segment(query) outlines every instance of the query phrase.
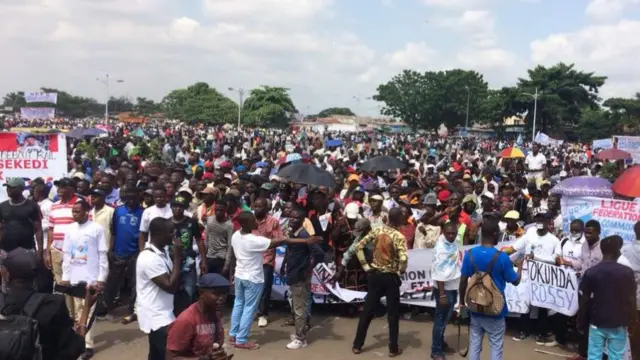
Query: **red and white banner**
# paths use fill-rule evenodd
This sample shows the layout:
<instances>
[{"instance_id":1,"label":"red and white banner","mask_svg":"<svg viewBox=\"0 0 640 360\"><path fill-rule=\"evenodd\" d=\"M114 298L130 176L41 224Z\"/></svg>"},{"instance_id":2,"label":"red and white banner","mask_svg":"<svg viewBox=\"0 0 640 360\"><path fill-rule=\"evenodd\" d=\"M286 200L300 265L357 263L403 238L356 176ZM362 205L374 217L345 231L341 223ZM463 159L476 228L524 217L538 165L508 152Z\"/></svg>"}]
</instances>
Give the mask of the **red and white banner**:
<instances>
[{"instance_id":1,"label":"red and white banner","mask_svg":"<svg viewBox=\"0 0 640 360\"><path fill-rule=\"evenodd\" d=\"M25 179L27 184L33 179L41 177L47 182L51 179L58 179L63 177L67 172L66 137L63 133L39 134L12 132L0 133L0 184L4 185L8 178L18 177ZM5 186L0 186L0 201L6 200L6 190Z\"/></svg>"}]
</instances>

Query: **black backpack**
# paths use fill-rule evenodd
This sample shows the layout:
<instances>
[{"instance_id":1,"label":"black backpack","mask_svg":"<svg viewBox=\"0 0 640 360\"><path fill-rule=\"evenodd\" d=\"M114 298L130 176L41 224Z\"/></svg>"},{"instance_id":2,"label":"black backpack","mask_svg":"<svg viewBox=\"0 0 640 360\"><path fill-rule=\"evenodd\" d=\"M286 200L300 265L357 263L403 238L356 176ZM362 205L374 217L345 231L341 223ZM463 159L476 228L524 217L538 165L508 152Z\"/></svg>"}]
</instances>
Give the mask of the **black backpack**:
<instances>
[{"instance_id":1,"label":"black backpack","mask_svg":"<svg viewBox=\"0 0 640 360\"><path fill-rule=\"evenodd\" d=\"M28 299L19 313L15 314L5 314L5 303L4 295L1 295L0 302L2 304L0 312L0 344L0 360L42 360L42 349L40 343L40 336L38 323L34 316L43 302L46 298L47 294L41 293L33 293Z\"/></svg>"}]
</instances>

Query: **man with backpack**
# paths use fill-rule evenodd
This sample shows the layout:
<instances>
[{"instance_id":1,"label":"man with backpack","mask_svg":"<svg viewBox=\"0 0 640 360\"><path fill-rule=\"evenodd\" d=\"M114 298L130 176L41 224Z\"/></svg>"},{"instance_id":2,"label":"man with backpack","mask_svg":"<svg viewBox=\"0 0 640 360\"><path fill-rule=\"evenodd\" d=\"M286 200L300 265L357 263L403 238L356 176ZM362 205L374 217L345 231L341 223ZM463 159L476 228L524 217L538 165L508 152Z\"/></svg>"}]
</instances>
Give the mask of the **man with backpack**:
<instances>
[{"instance_id":1,"label":"man with backpack","mask_svg":"<svg viewBox=\"0 0 640 360\"><path fill-rule=\"evenodd\" d=\"M69 315L63 295L39 293L35 291L33 285L37 278L39 265L37 256L34 251L22 248L18 248L9 252L3 264L8 273L9 281L7 294L0 295L0 342L4 344L0 347L0 359L30 360L41 354L41 360L57 360L76 359L85 352L84 338L74 332L74 323Z\"/></svg>"},{"instance_id":2,"label":"man with backpack","mask_svg":"<svg viewBox=\"0 0 640 360\"><path fill-rule=\"evenodd\" d=\"M504 290L507 282L516 285L520 282L522 267L521 262L516 272L507 254L500 251L494 247L500 234L500 229L497 221L487 221L482 224L482 245L469 250L465 255L462 264L460 286L459 290L461 314L467 306L471 318L469 334L470 343L468 356L470 360L479 360L483 342L484 334L488 333L492 360L502 359L503 344L505 332L505 318L508 313Z\"/></svg>"}]
</instances>

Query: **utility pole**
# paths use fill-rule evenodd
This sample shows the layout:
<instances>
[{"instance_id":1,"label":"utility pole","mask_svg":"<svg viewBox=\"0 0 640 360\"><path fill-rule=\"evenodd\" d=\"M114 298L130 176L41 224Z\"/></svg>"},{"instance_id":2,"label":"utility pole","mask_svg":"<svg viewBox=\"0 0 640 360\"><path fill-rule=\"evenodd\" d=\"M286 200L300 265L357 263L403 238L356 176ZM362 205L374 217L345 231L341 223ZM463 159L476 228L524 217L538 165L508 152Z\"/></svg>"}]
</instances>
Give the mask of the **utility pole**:
<instances>
[{"instance_id":1,"label":"utility pole","mask_svg":"<svg viewBox=\"0 0 640 360\"><path fill-rule=\"evenodd\" d=\"M108 104L110 97L110 76L107 72L102 78L100 77L96 78L96 80L102 82L105 86L105 111L104 115L105 119L105 124L107 124L109 119L109 108ZM119 79L115 81L117 82L115 83L122 83L125 81L120 79Z\"/></svg>"},{"instance_id":2,"label":"utility pole","mask_svg":"<svg viewBox=\"0 0 640 360\"><path fill-rule=\"evenodd\" d=\"M469 86L465 86L465 87L467 91L467 97L466 116L465 129L467 133L467 136L469 136L469 129L468 131L469 123L469 119L470 101L470 90Z\"/></svg>"},{"instance_id":3,"label":"utility pole","mask_svg":"<svg viewBox=\"0 0 640 360\"><path fill-rule=\"evenodd\" d=\"M239 105L238 112L237 127L239 131L241 127L241 120L243 103L244 91L242 88L238 88L237 90L232 87L229 87L228 90L231 91L237 92L239 97Z\"/></svg>"},{"instance_id":4,"label":"utility pole","mask_svg":"<svg viewBox=\"0 0 640 360\"><path fill-rule=\"evenodd\" d=\"M532 130L532 143L535 139L536 131L536 126L537 108L537 104L539 96L540 95L537 86L534 94L528 93L523 93L526 95L531 96L534 100L534 108Z\"/></svg>"}]
</instances>

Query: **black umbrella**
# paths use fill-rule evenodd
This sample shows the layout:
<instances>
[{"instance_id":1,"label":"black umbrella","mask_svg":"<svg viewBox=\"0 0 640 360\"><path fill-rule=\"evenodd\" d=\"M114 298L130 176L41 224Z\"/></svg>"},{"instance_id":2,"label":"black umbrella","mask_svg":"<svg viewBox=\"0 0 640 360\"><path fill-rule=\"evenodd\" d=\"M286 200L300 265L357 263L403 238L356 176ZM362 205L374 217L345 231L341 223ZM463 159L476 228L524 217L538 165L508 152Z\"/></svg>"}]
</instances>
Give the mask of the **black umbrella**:
<instances>
[{"instance_id":1,"label":"black umbrella","mask_svg":"<svg viewBox=\"0 0 640 360\"><path fill-rule=\"evenodd\" d=\"M390 156L377 156L363 163L360 167L360 169L367 172L374 173L380 171L384 171L400 169L401 170L406 168L406 164L397 158Z\"/></svg>"},{"instance_id":2,"label":"black umbrella","mask_svg":"<svg viewBox=\"0 0 640 360\"><path fill-rule=\"evenodd\" d=\"M322 186L331 188L335 186L334 178L332 174L312 164L298 163L300 164L292 164L285 167L279 171L276 175L282 178L296 183L309 185Z\"/></svg>"}]
</instances>

